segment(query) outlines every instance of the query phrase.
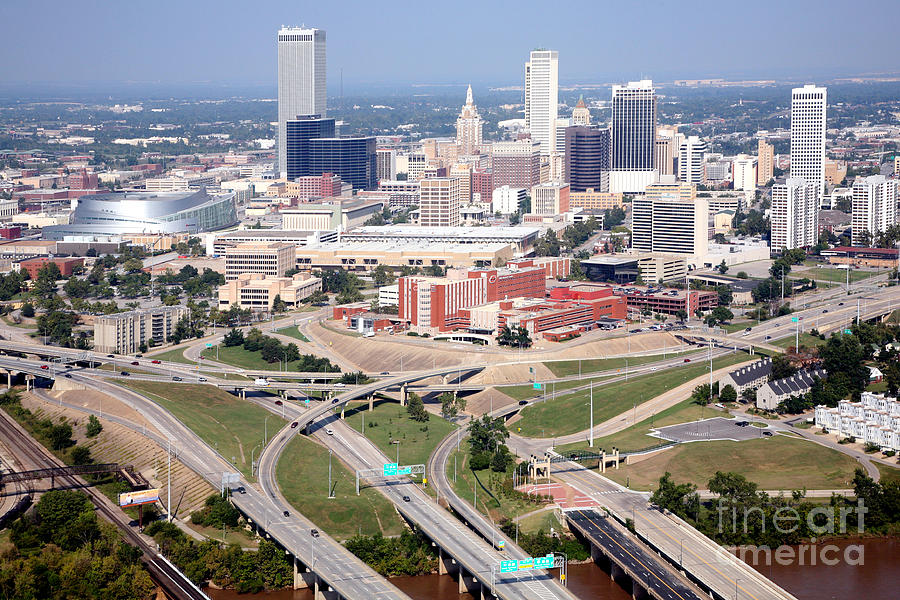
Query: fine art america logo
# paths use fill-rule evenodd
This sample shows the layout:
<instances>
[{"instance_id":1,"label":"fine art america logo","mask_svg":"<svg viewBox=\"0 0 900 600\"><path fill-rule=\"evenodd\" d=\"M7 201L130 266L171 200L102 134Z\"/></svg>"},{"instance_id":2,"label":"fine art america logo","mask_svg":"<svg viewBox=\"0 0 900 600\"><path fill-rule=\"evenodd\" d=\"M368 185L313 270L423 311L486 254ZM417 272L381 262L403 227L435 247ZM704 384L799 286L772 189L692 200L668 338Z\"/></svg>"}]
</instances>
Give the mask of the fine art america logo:
<instances>
[{"instance_id":1,"label":"fine art america logo","mask_svg":"<svg viewBox=\"0 0 900 600\"><path fill-rule=\"evenodd\" d=\"M823 505L812 508L805 515L792 506L780 506L768 518L763 508L757 506L740 508L720 500L717 508L718 518L717 528L720 534L747 534L753 529L759 533L788 538L798 534L811 533L812 537L805 543L771 547L766 545L744 545L736 548L737 557L753 566L788 565L810 566L819 565L833 566L842 563L852 566L864 565L864 545L860 543L843 545L828 543L816 543L819 538L831 538L855 533L860 536L865 533L864 519L868 511L862 499L858 499L856 505Z\"/></svg>"}]
</instances>

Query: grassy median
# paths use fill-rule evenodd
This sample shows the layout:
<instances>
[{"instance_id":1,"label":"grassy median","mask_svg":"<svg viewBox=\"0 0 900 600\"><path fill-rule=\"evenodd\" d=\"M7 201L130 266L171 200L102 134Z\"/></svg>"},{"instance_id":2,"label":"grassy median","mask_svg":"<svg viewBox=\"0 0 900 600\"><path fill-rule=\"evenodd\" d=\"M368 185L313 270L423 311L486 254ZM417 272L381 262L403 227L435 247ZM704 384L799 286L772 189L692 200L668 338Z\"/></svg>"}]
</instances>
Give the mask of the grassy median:
<instances>
[{"instance_id":1,"label":"grassy median","mask_svg":"<svg viewBox=\"0 0 900 600\"><path fill-rule=\"evenodd\" d=\"M380 533L386 536L399 535L404 529L404 525L390 501L374 488L363 488L359 497L355 492L355 474L343 465L336 457L332 457L332 478L335 498L328 499L329 451L304 435L295 435L288 443L278 462L276 469L277 482L284 496L295 508L324 531L340 541L359 534L370 535Z\"/></svg>"},{"instance_id":2,"label":"grassy median","mask_svg":"<svg viewBox=\"0 0 900 600\"><path fill-rule=\"evenodd\" d=\"M542 363L556 376L563 377L615 369L624 369L626 362L625 357L615 357L617 358L578 360L556 361ZM658 361L677 356L688 356L701 351L695 348L677 353L678 346L674 346L667 352L650 355L634 356L628 357L627 362L629 367L637 366Z\"/></svg>"}]
</instances>

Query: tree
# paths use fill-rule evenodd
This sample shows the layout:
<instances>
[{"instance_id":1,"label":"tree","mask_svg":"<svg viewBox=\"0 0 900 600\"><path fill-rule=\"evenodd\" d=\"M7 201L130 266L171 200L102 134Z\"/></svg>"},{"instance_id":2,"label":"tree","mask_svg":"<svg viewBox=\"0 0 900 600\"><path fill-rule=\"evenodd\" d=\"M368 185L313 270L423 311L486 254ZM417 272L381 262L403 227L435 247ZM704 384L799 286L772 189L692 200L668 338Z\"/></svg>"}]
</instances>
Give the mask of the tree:
<instances>
[{"instance_id":1,"label":"tree","mask_svg":"<svg viewBox=\"0 0 900 600\"><path fill-rule=\"evenodd\" d=\"M678 309L675 314L676 318L680 321L684 321L688 318L688 314L686 310L682 309Z\"/></svg>"},{"instance_id":2,"label":"tree","mask_svg":"<svg viewBox=\"0 0 900 600\"><path fill-rule=\"evenodd\" d=\"M795 374L798 369L792 365L790 359L786 356L782 354L777 354L772 357L772 370L769 377L769 381L773 381L789 377Z\"/></svg>"},{"instance_id":3,"label":"tree","mask_svg":"<svg viewBox=\"0 0 900 600\"><path fill-rule=\"evenodd\" d=\"M702 406L708 405L711 401L713 395L709 384L707 383L697 385L694 389L691 396L691 401Z\"/></svg>"},{"instance_id":4,"label":"tree","mask_svg":"<svg viewBox=\"0 0 900 600\"><path fill-rule=\"evenodd\" d=\"M536 256L559 256L561 246L555 232L551 229L548 229L544 236L540 237L534 246Z\"/></svg>"},{"instance_id":5,"label":"tree","mask_svg":"<svg viewBox=\"0 0 900 600\"><path fill-rule=\"evenodd\" d=\"M726 285L717 285L715 289L716 289L718 296L718 304L721 306L727 306L731 304L733 300L733 292L730 286Z\"/></svg>"},{"instance_id":6,"label":"tree","mask_svg":"<svg viewBox=\"0 0 900 600\"><path fill-rule=\"evenodd\" d=\"M23 317L29 318L33 318L35 314L34 306L31 303L27 303L22 306L21 313Z\"/></svg>"},{"instance_id":7,"label":"tree","mask_svg":"<svg viewBox=\"0 0 900 600\"><path fill-rule=\"evenodd\" d=\"M244 336L241 330L234 328L229 332L223 337L223 343L226 347L230 347L239 346L244 344Z\"/></svg>"},{"instance_id":8,"label":"tree","mask_svg":"<svg viewBox=\"0 0 900 600\"><path fill-rule=\"evenodd\" d=\"M755 499L757 490L757 484L746 479L743 474L732 472L725 472L717 471L713 477L708 481L708 488L711 492L731 501L745 503Z\"/></svg>"},{"instance_id":9,"label":"tree","mask_svg":"<svg viewBox=\"0 0 900 600\"><path fill-rule=\"evenodd\" d=\"M722 274L728 273L727 272L729 268L726 264L725 260L723 259L720 264L719 266L718 264L717 270Z\"/></svg>"},{"instance_id":10,"label":"tree","mask_svg":"<svg viewBox=\"0 0 900 600\"><path fill-rule=\"evenodd\" d=\"M443 392L439 398L441 405L441 413L444 418L449 419L456 417L461 410L465 410L466 402L464 398L450 392Z\"/></svg>"},{"instance_id":11,"label":"tree","mask_svg":"<svg viewBox=\"0 0 900 600\"><path fill-rule=\"evenodd\" d=\"M708 326L713 327L720 323L726 322L732 319L734 316L733 312L729 309L723 306L718 306L707 315L704 321Z\"/></svg>"},{"instance_id":12,"label":"tree","mask_svg":"<svg viewBox=\"0 0 900 600\"><path fill-rule=\"evenodd\" d=\"M492 417L485 413L480 419L473 419L469 426L469 431L470 435L469 442L470 448L473 455L484 452L491 456L499 446L505 445L505 440L510 436L502 417Z\"/></svg>"},{"instance_id":13,"label":"tree","mask_svg":"<svg viewBox=\"0 0 900 600\"><path fill-rule=\"evenodd\" d=\"M497 472L506 472L507 470L515 461L514 457L510 453L505 444L498 447L497 451L492 455L491 462L491 470Z\"/></svg>"},{"instance_id":14,"label":"tree","mask_svg":"<svg viewBox=\"0 0 900 600\"><path fill-rule=\"evenodd\" d=\"M376 287L381 287L392 284L395 280L394 271L385 265L378 265L371 274Z\"/></svg>"},{"instance_id":15,"label":"tree","mask_svg":"<svg viewBox=\"0 0 900 600\"><path fill-rule=\"evenodd\" d=\"M725 403L735 402L737 399L737 393L733 386L727 383L721 390L719 396L720 402Z\"/></svg>"},{"instance_id":16,"label":"tree","mask_svg":"<svg viewBox=\"0 0 900 600\"><path fill-rule=\"evenodd\" d=\"M424 422L428 421L430 417L428 412L424 409L424 403L418 394L410 392L408 395L407 408L407 412L412 420L419 422Z\"/></svg>"},{"instance_id":17,"label":"tree","mask_svg":"<svg viewBox=\"0 0 900 600\"><path fill-rule=\"evenodd\" d=\"M819 355L823 362L822 366L829 375L829 380L833 374L843 374L847 376L849 385L852 390L862 391L867 386L869 379L869 372L865 365L866 353L855 335L834 335L828 339L825 345L819 347Z\"/></svg>"},{"instance_id":18,"label":"tree","mask_svg":"<svg viewBox=\"0 0 900 600\"><path fill-rule=\"evenodd\" d=\"M276 294L273 300L273 304L272 309L273 311L278 313L286 311L287 307L286 303L281 298L280 294Z\"/></svg>"},{"instance_id":19,"label":"tree","mask_svg":"<svg viewBox=\"0 0 900 600\"><path fill-rule=\"evenodd\" d=\"M88 423L86 427L86 435L90 438L95 437L100 434L103 428L102 425L95 415L90 415L88 419Z\"/></svg>"},{"instance_id":20,"label":"tree","mask_svg":"<svg viewBox=\"0 0 900 600\"><path fill-rule=\"evenodd\" d=\"M650 502L660 507L668 510L683 518L688 516L689 512L696 514L699 507L699 498L696 493L696 486L689 483L677 484L672 480L671 473L667 471L659 480L659 485L650 498Z\"/></svg>"}]
</instances>

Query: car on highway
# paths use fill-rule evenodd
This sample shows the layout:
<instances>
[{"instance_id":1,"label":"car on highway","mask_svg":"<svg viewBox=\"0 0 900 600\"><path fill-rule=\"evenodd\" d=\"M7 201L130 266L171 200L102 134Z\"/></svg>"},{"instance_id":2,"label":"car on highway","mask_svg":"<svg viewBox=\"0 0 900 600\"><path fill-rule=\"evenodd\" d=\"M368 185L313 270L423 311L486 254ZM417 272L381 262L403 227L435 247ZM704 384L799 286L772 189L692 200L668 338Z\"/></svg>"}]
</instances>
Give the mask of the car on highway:
<instances>
[{"instance_id":1,"label":"car on highway","mask_svg":"<svg viewBox=\"0 0 900 600\"><path fill-rule=\"evenodd\" d=\"M157 359L155 359L150 361L152 362L150 363L155 364L161 364L161 361Z\"/></svg>"},{"instance_id":2,"label":"car on highway","mask_svg":"<svg viewBox=\"0 0 900 600\"><path fill-rule=\"evenodd\" d=\"M774 435L773 434L771 431L763 431L762 434L764 436L770 437Z\"/></svg>"},{"instance_id":3,"label":"car on highway","mask_svg":"<svg viewBox=\"0 0 900 600\"><path fill-rule=\"evenodd\" d=\"M207 378L203 377L199 377L198 380L200 382L207 382L208 380Z\"/></svg>"},{"instance_id":4,"label":"car on highway","mask_svg":"<svg viewBox=\"0 0 900 600\"><path fill-rule=\"evenodd\" d=\"M124 370L120 372L120 375L125 376L130 376L130 373L128 371L124 371Z\"/></svg>"},{"instance_id":5,"label":"car on highway","mask_svg":"<svg viewBox=\"0 0 900 600\"><path fill-rule=\"evenodd\" d=\"M246 493L246 489L242 486L241 486L237 488L237 492L241 494L245 494Z\"/></svg>"},{"instance_id":6,"label":"car on highway","mask_svg":"<svg viewBox=\"0 0 900 600\"><path fill-rule=\"evenodd\" d=\"M329 428L326 428L325 431L326 434L333 437L334 433L333 429Z\"/></svg>"},{"instance_id":7,"label":"car on highway","mask_svg":"<svg viewBox=\"0 0 900 600\"><path fill-rule=\"evenodd\" d=\"M521 400L517 403L521 406L527 405L528 404L528 400Z\"/></svg>"},{"instance_id":8,"label":"car on highway","mask_svg":"<svg viewBox=\"0 0 900 600\"><path fill-rule=\"evenodd\" d=\"M331 403L333 404L337 404L339 401L339 399L338 398L334 398Z\"/></svg>"},{"instance_id":9,"label":"car on highway","mask_svg":"<svg viewBox=\"0 0 900 600\"><path fill-rule=\"evenodd\" d=\"M771 335L766 335L765 338L765 340L769 340L773 338L772 337Z\"/></svg>"},{"instance_id":10,"label":"car on highway","mask_svg":"<svg viewBox=\"0 0 900 600\"><path fill-rule=\"evenodd\" d=\"M824 314L828 313L828 311L829 310L825 309L821 312Z\"/></svg>"},{"instance_id":11,"label":"car on highway","mask_svg":"<svg viewBox=\"0 0 900 600\"><path fill-rule=\"evenodd\" d=\"M649 369L653 372L654 372L658 370L658 367L654 366Z\"/></svg>"},{"instance_id":12,"label":"car on highway","mask_svg":"<svg viewBox=\"0 0 900 600\"><path fill-rule=\"evenodd\" d=\"M284 405L282 404L284 403L280 400L275 400L275 405L280 406Z\"/></svg>"},{"instance_id":13,"label":"car on highway","mask_svg":"<svg viewBox=\"0 0 900 600\"><path fill-rule=\"evenodd\" d=\"M388 375L391 373L387 371L384 371L379 374L381 375Z\"/></svg>"},{"instance_id":14,"label":"car on highway","mask_svg":"<svg viewBox=\"0 0 900 600\"><path fill-rule=\"evenodd\" d=\"M285 510L283 512L283 516L285 517L289 517L290 515L289 511Z\"/></svg>"},{"instance_id":15,"label":"car on highway","mask_svg":"<svg viewBox=\"0 0 900 600\"><path fill-rule=\"evenodd\" d=\"M130 364L133 366L139 366L139 362L137 361L132 361Z\"/></svg>"},{"instance_id":16,"label":"car on highway","mask_svg":"<svg viewBox=\"0 0 900 600\"><path fill-rule=\"evenodd\" d=\"M65 378L70 378L70 379L72 378L71 374L67 373L65 374L64 375Z\"/></svg>"},{"instance_id":17,"label":"car on highway","mask_svg":"<svg viewBox=\"0 0 900 600\"><path fill-rule=\"evenodd\" d=\"M291 424L291 428L297 428L299 424L298 422L294 422Z\"/></svg>"},{"instance_id":18,"label":"car on highway","mask_svg":"<svg viewBox=\"0 0 900 600\"><path fill-rule=\"evenodd\" d=\"M844 304L845 303L841 302L837 305L839 306L843 306Z\"/></svg>"},{"instance_id":19,"label":"car on highway","mask_svg":"<svg viewBox=\"0 0 900 600\"><path fill-rule=\"evenodd\" d=\"M750 327L748 327L744 330L747 332L751 332L752 330L752 328Z\"/></svg>"},{"instance_id":20,"label":"car on highway","mask_svg":"<svg viewBox=\"0 0 900 600\"><path fill-rule=\"evenodd\" d=\"M183 378L179 376L173 376L172 379L172 381L183 381Z\"/></svg>"},{"instance_id":21,"label":"car on highway","mask_svg":"<svg viewBox=\"0 0 900 600\"><path fill-rule=\"evenodd\" d=\"M108 358L114 358L116 357L112 354L108 354L107 357Z\"/></svg>"},{"instance_id":22,"label":"car on highway","mask_svg":"<svg viewBox=\"0 0 900 600\"><path fill-rule=\"evenodd\" d=\"M403 497L403 501L408 503L409 502L411 501L410 497L405 495Z\"/></svg>"},{"instance_id":23,"label":"car on highway","mask_svg":"<svg viewBox=\"0 0 900 600\"><path fill-rule=\"evenodd\" d=\"M141 354L136 354L135 357L138 358L143 358L143 355Z\"/></svg>"},{"instance_id":24,"label":"car on highway","mask_svg":"<svg viewBox=\"0 0 900 600\"><path fill-rule=\"evenodd\" d=\"M684 358L683 362L686 363L690 363L691 361L691 359L689 358Z\"/></svg>"},{"instance_id":25,"label":"car on highway","mask_svg":"<svg viewBox=\"0 0 900 600\"><path fill-rule=\"evenodd\" d=\"M345 387L345 384L341 383L342 382L338 382L333 384L335 388L336 387Z\"/></svg>"},{"instance_id":26,"label":"car on highway","mask_svg":"<svg viewBox=\"0 0 900 600\"><path fill-rule=\"evenodd\" d=\"M316 529L312 529L311 528L310 533L312 537L316 538L320 537L319 531Z\"/></svg>"},{"instance_id":27,"label":"car on highway","mask_svg":"<svg viewBox=\"0 0 900 600\"><path fill-rule=\"evenodd\" d=\"M40 369L41 368L43 370L47 370L50 368L46 365L41 365Z\"/></svg>"}]
</instances>

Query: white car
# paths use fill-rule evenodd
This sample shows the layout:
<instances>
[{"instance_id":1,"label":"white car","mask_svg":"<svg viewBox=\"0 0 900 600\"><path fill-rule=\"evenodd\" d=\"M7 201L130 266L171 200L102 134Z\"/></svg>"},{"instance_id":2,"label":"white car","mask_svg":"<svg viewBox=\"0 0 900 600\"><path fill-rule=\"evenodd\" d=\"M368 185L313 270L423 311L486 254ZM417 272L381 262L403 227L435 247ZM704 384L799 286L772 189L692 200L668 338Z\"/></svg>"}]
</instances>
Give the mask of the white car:
<instances>
[{"instance_id":1,"label":"white car","mask_svg":"<svg viewBox=\"0 0 900 600\"><path fill-rule=\"evenodd\" d=\"M329 428L326 428L325 431L326 434L333 437L334 433L333 429Z\"/></svg>"},{"instance_id":2,"label":"white car","mask_svg":"<svg viewBox=\"0 0 900 600\"><path fill-rule=\"evenodd\" d=\"M715 403L715 405L714 406L718 408L723 409L725 408L723 404L719 403Z\"/></svg>"},{"instance_id":3,"label":"white car","mask_svg":"<svg viewBox=\"0 0 900 600\"><path fill-rule=\"evenodd\" d=\"M341 383L342 382L338 382L333 384L335 388L336 387L345 387L345 384Z\"/></svg>"}]
</instances>

